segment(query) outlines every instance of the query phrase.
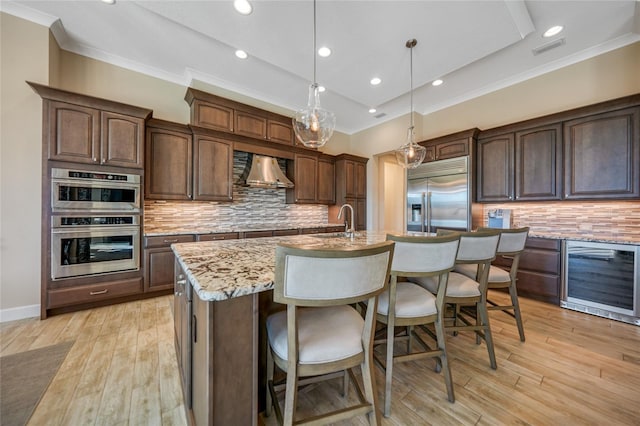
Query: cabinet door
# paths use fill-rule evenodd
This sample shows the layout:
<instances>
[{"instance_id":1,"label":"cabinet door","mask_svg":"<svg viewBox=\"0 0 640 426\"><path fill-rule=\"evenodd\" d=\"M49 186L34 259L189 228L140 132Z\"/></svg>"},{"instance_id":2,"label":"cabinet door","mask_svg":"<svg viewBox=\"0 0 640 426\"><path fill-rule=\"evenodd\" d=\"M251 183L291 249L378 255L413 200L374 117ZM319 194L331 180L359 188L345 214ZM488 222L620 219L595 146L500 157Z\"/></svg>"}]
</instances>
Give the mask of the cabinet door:
<instances>
[{"instance_id":1,"label":"cabinet door","mask_svg":"<svg viewBox=\"0 0 640 426\"><path fill-rule=\"evenodd\" d=\"M318 202L322 203L333 204L335 203L335 166L333 161L322 158L321 157L318 161L318 169L317 192Z\"/></svg>"},{"instance_id":2,"label":"cabinet door","mask_svg":"<svg viewBox=\"0 0 640 426\"><path fill-rule=\"evenodd\" d=\"M504 201L513 200L513 194L514 134L511 133L477 141L477 149L478 153L477 164L477 202L483 202Z\"/></svg>"},{"instance_id":3,"label":"cabinet door","mask_svg":"<svg viewBox=\"0 0 640 426\"><path fill-rule=\"evenodd\" d=\"M210 137L195 135L194 140L194 173L193 200L227 201L231 201L233 193L233 145L231 142Z\"/></svg>"},{"instance_id":4,"label":"cabinet door","mask_svg":"<svg viewBox=\"0 0 640 426\"><path fill-rule=\"evenodd\" d=\"M638 173L640 172L640 108L635 107L591 116L569 121L564 123L565 199L636 198L640 197L640 181Z\"/></svg>"},{"instance_id":5,"label":"cabinet door","mask_svg":"<svg viewBox=\"0 0 640 426\"><path fill-rule=\"evenodd\" d=\"M291 122L287 123L272 120L268 120L267 125L267 137L269 141L280 143L288 145L293 145L293 136L294 138L293 128Z\"/></svg>"},{"instance_id":6,"label":"cabinet door","mask_svg":"<svg viewBox=\"0 0 640 426\"><path fill-rule=\"evenodd\" d=\"M194 100L191 109L191 123L201 127L229 132L233 132L234 116L234 110L228 107L198 100Z\"/></svg>"},{"instance_id":7,"label":"cabinet door","mask_svg":"<svg viewBox=\"0 0 640 426\"><path fill-rule=\"evenodd\" d=\"M235 133L261 139L266 139L267 135L267 122L266 118L253 114L239 110L235 110Z\"/></svg>"},{"instance_id":8,"label":"cabinet door","mask_svg":"<svg viewBox=\"0 0 640 426\"><path fill-rule=\"evenodd\" d=\"M446 142L440 143L435 145L435 159L438 160L460 157L461 156L469 155L469 138L462 138L462 139Z\"/></svg>"},{"instance_id":9,"label":"cabinet door","mask_svg":"<svg viewBox=\"0 0 640 426\"><path fill-rule=\"evenodd\" d=\"M145 169L145 199L152 199L190 200L192 196L192 136L189 134L157 128L148 128L146 140Z\"/></svg>"},{"instance_id":10,"label":"cabinet door","mask_svg":"<svg viewBox=\"0 0 640 426\"><path fill-rule=\"evenodd\" d=\"M356 230L366 230L366 199L358 198L354 207L356 211Z\"/></svg>"},{"instance_id":11,"label":"cabinet door","mask_svg":"<svg viewBox=\"0 0 640 426\"><path fill-rule=\"evenodd\" d=\"M296 154L294 158L294 191L295 197L294 201L297 203L317 203L317 174L318 161L316 157L299 154Z\"/></svg>"},{"instance_id":12,"label":"cabinet door","mask_svg":"<svg viewBox=\"0 0 640 426\"><path fill-rule=\"evenodd\" d=\"M143 119L105 111L101 111L101 163L106 165L136 168L144 168L143 155L144 121Z\"/></svg>"},{"instance_id":13,"label":"cabinet door","mask_svg":"<svg viewBox=\"0 0 640 426\"><path fill-rule=\"evenodd\" d=\"M346 160L344 163L344 169L345 183L344 181L345 189L345 197L357 197L356 177L355 162L351 160Z\"/></svg>"},{"instance_id":14,"label":"cabinet door","mask_svg":"<svg viewBox=\"0 0 640 426\"><path fill-rule=\"evenodd\" d=\"M48 110L48 119L47 128L49 159L74 162L94 164L99 162L100 119L99 110L55 101L45 101L45 105Z\"/></svg>"},{"instance_id":15,"label":"cabinet door","mask_svg":"<svg viewBox=\"0 0 640 426\"><path fill-rule=\"evenodd\" d=\"M515 133L515 200L556 200L562 197L561 187L562 179L561 175L562 159L561 124L559 124L519 132Z\"/></svg>"},{"instance_id":16,"label":"cabinet door","mask_svg":"<svg viewBox=\"0 0 640 426\"><path fill-rule=\"evenodd\" d=\"M173 288L174 284L174 261L175 257L173 252L168 246L167 248L145 249L145 292L165 290Z\"/></svg>"},{"instance_id":17,"label":"cabinet door","mask_svg":"<svg viewBox=\"0 0 640 426\"><path fill-rule=\"evenodd\" d=\"M362 163L356 162L354 167L355 171L355 197L366 197L366 164Z\"/></svg>"}]
</instances>

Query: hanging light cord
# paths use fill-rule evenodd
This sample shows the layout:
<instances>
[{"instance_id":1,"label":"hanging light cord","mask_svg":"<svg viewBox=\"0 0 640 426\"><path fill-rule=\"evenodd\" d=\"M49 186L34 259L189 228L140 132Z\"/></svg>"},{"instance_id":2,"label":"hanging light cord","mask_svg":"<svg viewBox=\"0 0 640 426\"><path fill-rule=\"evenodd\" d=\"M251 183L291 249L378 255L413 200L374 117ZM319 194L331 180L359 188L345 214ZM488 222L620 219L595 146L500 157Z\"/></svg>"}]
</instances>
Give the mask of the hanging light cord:
<instances>
[{"instance_id":1,"label":"hanging light cord","mask_svg":"<svg viewBox=\"0 0 640 426\"><path fill-rule=\"evenodd\" d=\"M313 64L313 85L317 84L316 77L316 0L314 0L313 5L313 59L314 57Z\"/></svg>"},{"instance_id":2,"label":"hanging light cord","mask_svg":"<svg viewBox=\"0 0 640 426\"><path fill-rule=\"evenodd\" d=\"M412 40L409 45L410 49L410 103L411 107L410 114L410 125L412 129L414 127L413 118L413 47L415 46L414 42L416 41Z\"/></svg>"}]
</instances>

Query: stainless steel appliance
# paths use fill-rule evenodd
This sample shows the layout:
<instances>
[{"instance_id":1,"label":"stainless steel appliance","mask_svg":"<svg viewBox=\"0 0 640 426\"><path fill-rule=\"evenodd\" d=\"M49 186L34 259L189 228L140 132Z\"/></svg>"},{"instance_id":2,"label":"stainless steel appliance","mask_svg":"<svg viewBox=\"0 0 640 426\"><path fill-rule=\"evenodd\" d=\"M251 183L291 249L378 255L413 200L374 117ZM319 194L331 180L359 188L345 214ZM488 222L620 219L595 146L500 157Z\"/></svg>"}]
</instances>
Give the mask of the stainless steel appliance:
<instances>
[{"instance_id":1,"label":"stainless steel appliance","mask_svg":"<svg viewBox=\"0 0 640 426\"><path fill-rule=\"evenodd\" d=\"M407 194L407 231L428 232L436 232L438 228L460 230L469 230L471 222L470 213L470 203L468 156L425 163L414 169L408 169Z\"/></svg>"},{"instance_id":2,"label":"stainless steel appliance","mask_svg":"<svg viewBox=\"0 0 640 426\"><path fill-rule=\"evenodd\" d=\"M633 245L604 243L568 240L565 244L563 297L561 303L563 307L613 319L634 324L640 325L640 247Z\"/></svg>"},{"instance_id":3,"label":"stainless steel appliance","mask_svg":"<svg viewBox=\"0 0 640 426\"><path fill-rule=\"evenodd\" d=\"M119 173L51 168L52 200L52 212L58 212L76 210L140 212L141 199L141 184L139 175Z\"/></svg>"},{"instance_id":4,"label":"stainless steel appliance","mask_svg":"<svg viewBox=\"0 0 640 426\"><path fill-rule=\"evenodd\" d=\"M138 270L140 266L140 230L139 215L84 215L82 216L53 216L51 232L51 276L52 280L87 275L134 270Z\"/></svg>"}]
</instances>

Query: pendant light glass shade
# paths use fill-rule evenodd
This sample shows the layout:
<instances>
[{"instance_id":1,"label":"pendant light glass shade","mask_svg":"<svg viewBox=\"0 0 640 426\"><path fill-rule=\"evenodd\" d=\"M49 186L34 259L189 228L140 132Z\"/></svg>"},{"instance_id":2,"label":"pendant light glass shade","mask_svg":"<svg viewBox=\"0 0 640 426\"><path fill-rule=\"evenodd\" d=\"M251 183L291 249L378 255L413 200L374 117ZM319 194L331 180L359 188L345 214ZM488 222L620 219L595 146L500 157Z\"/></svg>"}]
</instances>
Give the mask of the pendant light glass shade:
<instances>
[{"instance_id":1,"label":"pendant light glass shade","mask_svg":"<svg viewBox=\"0 0 640 426\"><path fill-rule=\"evenodd\" d=\"M307 108L297 111L293 120L293 127L297 139L307 147L316 148L323 147L331 137L335 127L335 114L320 107L319 88L318 83L312 83L309 87L309 95Z\"/></svg>"},{"instance_id":2,"label":"pendant light glass shade","mask_svg":"<svg viewBox=\"0 0 640 426\"><path fill-rule=\"evenodd\" d=\"M314 0L313 5L313 64L314 68L313 73L313 82L309 87L309 94L307 107L296 112L292 120L294 132L298 141L304 145L311 148L318 148L324 146L331 137L335 128L335 116L333 113L321 108L319 96L319 86L316 80L316 56L317 52L316 45L316 1Z\"/></svg>"},{"instance_id":3,"label":"pendant light glass shade","mask_svg":"<svg viewBox=\"0 0 640 426\"><path fill-rule=\"evenodd\" d=\"M399 164L405 168L414 168L421 164L425 157L426 153L426 148L420 145L415 142L414 127L410 126L407 131L406 143L399 148L395 150L396 159Z\"/></svg>"},{"instance_id":4,"label":"pendant light glass shade","mask_svg":"<svg viewBox=\"0 0 640 426\"><path fill-rule=\"evenodd\" d=\"M417 43L417 39L411 39L406 42L406 47L411 49L410 74L410 94L411 100L410 125L407 131L406 142L399 148L395 150L396 158L399 165L407 169L415 168L421 164L425 157L426 153L426 148L416 143L415 139L413 119L413 85L412 81L413 65L413 47L415 47Z\"/></svg>"}]
</instances>

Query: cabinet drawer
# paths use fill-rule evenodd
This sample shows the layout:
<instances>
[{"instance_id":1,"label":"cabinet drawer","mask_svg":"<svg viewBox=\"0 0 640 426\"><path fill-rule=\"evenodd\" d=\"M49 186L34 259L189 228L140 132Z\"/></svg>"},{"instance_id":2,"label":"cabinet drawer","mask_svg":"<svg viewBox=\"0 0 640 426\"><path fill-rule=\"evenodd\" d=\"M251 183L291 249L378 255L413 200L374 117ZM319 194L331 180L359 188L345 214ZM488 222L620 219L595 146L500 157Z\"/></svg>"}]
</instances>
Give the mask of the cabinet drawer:
<instances>
[{"instance_id":1,"label":"cabinet drawer","mask_svg":"<svg viewBox=\"0 0 640 426\"><path fill-rule=\"evenodd\" d=\"M229 232L227 233L223 233L201 234L196 237L198 241L214 241L218 240L239 239L239 233L235 232Z\"/></svg>"},{"instance_id":2,"label":"cabinet drawer","mask_svg":"<svg viewBox=\"0 0 640 426\"><path fill-rule=\"evenodd\" d=\"M274 230L273 232L273 236L285 236L298 235L299 233L298 229L290 229L286 230Z\"/></svg>"},{"instance_id":3,"label":"cabinet drawer","mask_svg":"<svg viewBox=\"0 0 640 426\"><path fill-rule=\"evenodd\" d=\"M256 231L244 232L243 234L243 238L254 238L269 237L273 236L273 231L269 230L267 231Z\"/></svg>"},{"instance_id":4,"label":"cabinet drawer","mask_svg":"<svg viewBox=\"0 0 640 426\"><path fill-rule=\"evenodd\" d=\"M145 248L162 247L167 247L174 243L195 242L195 236L190 234L186 235L175 235L153 236L149 236L145 237Z\"/></svg>"},{"instance_id":5,"label":"cabinet drawer","mask_svg":"<svg viewBox=\"0 0 640 426\"><path fill-rule=\"evenodd\" d=\"M51 290L48 291L48 309L66 306L105 300L123 296L137 294L143 292L143 282L142 278L137 278L133 279L123 280L90 285L80 286Z\"/></svg>"},{"instance_id":6,"label":"cabinet drawer","mask_svg":"<svg viewBox=\"0 0 640 426\"><path fill-rule=\"evenodd\" d=\"M557 239L538 238L534 237L528 237L526 244L526 248L533 248L551 250L556 251L560 251L561 240Z\"/></svg>"},{"instance_id":7,"label":"cabinet drawer","mask_svg":"<svg viewBox=\"0 0 640 426\"><path fill-rule=\"evenodd\" d=\"M341 225L339 226L334 226L325 228L324 231L326 233L344 232L345 231L345 227Z\"/></svg>"},{"instance_id":8,"label":"cabinet drawer","mask_svg":"<svg viewBox=\"0 0 640 426\"><path fill-rule=\"evenodd\" d=\"M325 232L325 228L303 228L301 229L300 230L300 234L314 234L323 233Z\"/></svg>"},{"instance_id":9,"label":"cabinet drawer","mask_svg":"<svg viewBox=\"0 0 640 426\"><path fill-rule=\"evenodd\" d=\"M560 298L560 277L556 275L519 270L518 275L517 287L519 295L555 304L559 304Z\"/></svg>"},{"instance_id":10,"label":"cabinet drawer","mask_svg":"<svg viewBox=\"0 0 640 426\"><path fill-rule=\"evenodd\" d=\"M520 259L519 270L525 270L543 272L558 276L560 271L560 252L539 250L535 249L527 249L522 254Z\"/></svg>"}]
</instances>

